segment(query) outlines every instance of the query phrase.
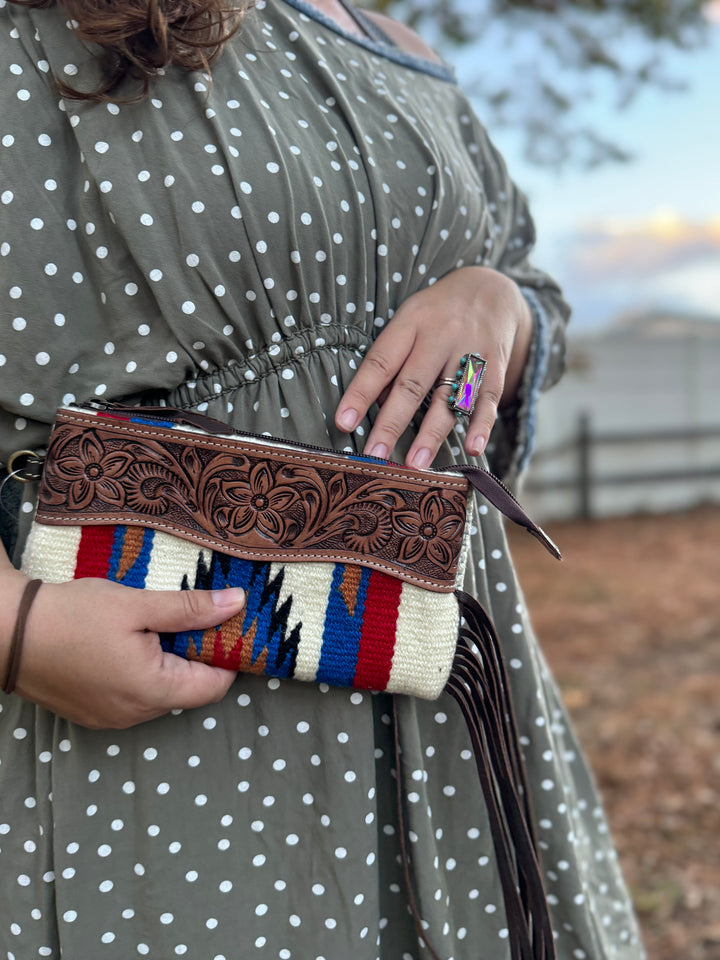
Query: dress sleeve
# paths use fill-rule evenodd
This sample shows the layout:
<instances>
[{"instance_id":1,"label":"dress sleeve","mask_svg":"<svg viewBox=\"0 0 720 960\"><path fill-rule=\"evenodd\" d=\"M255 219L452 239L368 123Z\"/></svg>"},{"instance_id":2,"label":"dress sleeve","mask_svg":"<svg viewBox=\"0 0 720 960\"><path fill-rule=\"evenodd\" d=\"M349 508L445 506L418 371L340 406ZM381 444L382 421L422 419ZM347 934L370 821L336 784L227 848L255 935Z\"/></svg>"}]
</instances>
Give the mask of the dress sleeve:
<instances>
[{"instance_id":1,"label":"dress sleeve","mask_svg":"<svg viewBox=\"0 0 720 960\"><path fill-rule=\"evenodd\" d=\"M514 280L518 284L530 307L534 326L532 345L516 401L502 410L491 436L487 451L492 471L512 483L528 465L534 445L538 404L541 393L559 381L565 369L565 328L571 312L556 282L547 274L532 265L530 258L536 239L535 226L529 211L526 197L516 186L508 174L504 161L481 126L476 130L478 158L489 210L494 221L492 254L485 262Z\"/></svg>"}]
</instances>

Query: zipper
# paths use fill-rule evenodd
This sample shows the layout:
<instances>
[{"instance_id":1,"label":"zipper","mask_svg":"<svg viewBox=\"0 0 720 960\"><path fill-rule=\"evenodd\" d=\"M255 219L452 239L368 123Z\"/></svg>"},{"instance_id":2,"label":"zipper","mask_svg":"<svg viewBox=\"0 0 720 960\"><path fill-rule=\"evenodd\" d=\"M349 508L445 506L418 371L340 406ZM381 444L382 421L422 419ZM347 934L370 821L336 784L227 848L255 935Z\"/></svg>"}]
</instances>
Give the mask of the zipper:
<instances>
[{"instance_id":1,"label":"zipper","mask_svg":"<svg viewBox=\"0 0 720 960\"><path fill-rule=\"evenodd\" d=\"M179 420L213 435L229 435L256 440L267 443L274 441L301 450L316 452L335 457L351 456L356 459L406 469L402 465L390 460L386 460L368 455L350 454L327 448L290 439L274 437L235 429L213 418L198 415L172 407L159 407L151 408L124 405L113 401L106 401L95 398L86 402L68 404L72 408L94 410L98 412L123 412L151 420L169 420L176 422L172 414L179 414ZM208 429L208 424L218 424L218 430ZM433 472L445 472L435 468L426 468ZM167 415L163 415L163 411L167 411Z\"/></svg>"}]
</instances>

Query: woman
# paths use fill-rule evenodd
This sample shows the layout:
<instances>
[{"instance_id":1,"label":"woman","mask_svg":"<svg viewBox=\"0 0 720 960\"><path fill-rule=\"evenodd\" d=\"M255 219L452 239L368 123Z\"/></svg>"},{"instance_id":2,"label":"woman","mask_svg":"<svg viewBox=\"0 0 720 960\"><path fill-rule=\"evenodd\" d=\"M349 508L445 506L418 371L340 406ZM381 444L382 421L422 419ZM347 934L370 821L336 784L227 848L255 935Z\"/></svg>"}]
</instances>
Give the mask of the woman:
<instances>
[{"instance_id":1,"label":"woman","mask_svg":"<svg viewBox=\"0 0 720 960\"><path fill-rule=\"evenodd\" d=\"M58 404L97 396L155 401L206 412L239 428L406 460L409 465L444 464L486 453L512 479L528 457L537 393L560 376L565 306L553 281L527 264L534 233L524 202L447 69L412 33L384 18L361 14L342 0L269 0L237 17L221 3L97 5L80 1L48 6L42 2L0 8L0 43L10 70L0 93L3 124L2 327L0 331L0 462L19 448L42 448ZM42 586L30 611L15 695L1 697L0 943L10 956L235 958L248 956L403 960L424 956L406 906L394 802L389 701L382 696L239 676L160 653L156 632L212 625L243 607L235 591L155 595L88 579ZM593 786L528 623L498 516L481 512L465 586L487 607L504 638L560 957L634 960L643 954ZM465 731L452 705L397 698L414 878L429 939L442 957L507 957L507 933L493 848ZM450 413L447 384L438 386L427 409L422 402L438 379L454 377L459 356L475 349L489 363L475 414L465 423ZM0 661L4 664L25 579L6 559L0 572ZM18 502L13 561L18 565L33 506L32 488Z\"/></svg>"}]
</instances>

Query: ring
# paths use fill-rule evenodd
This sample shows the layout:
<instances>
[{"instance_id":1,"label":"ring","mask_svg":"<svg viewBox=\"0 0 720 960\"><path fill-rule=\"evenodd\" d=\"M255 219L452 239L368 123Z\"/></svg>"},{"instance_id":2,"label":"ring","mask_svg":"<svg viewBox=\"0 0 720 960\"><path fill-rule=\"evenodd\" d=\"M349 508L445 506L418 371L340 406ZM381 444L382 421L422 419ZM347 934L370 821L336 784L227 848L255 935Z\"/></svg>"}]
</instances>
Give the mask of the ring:
<instances>
[{"instance_id":1,"label":"ring","mask_svg":"<svg viewBox=\"0 0 720 960\"><path fill-rule=\"evenodd\" d=\"M478 353L470 353L461 357L456 374L454 378L441 378L437 383L451 385L451 393L448 399L448 405L458 418L470 416L474 410L480 386L487 363Z\"/></svg>"},{"instance_id":2,"label":"ring","mask_svg":"<svg viewBox=\"0 0 720 960\"><path fill-rule=\"evenodd\" d=\"M439 378L435 384L435 388L436 388L442 385L446 385L452 387L454 387L456 381L455 378Z\"/></svg>"}]
</instances>

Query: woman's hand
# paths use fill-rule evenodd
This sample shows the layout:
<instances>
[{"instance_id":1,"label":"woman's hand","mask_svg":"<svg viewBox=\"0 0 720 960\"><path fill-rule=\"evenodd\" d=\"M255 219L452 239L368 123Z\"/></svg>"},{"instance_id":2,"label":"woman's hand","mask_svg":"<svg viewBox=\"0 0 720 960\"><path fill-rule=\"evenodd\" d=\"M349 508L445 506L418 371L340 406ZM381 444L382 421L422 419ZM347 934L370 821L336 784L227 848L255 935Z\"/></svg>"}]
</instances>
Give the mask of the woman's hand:
<instances>
[{"instance_id":1,"label":"woman's hand","mask_svg":"<svg viewBox=\"0 0 720 960\"><path fill-rule=\"evenodd\" d=\"M440 377L454 379L461 356L474 351L488 361L475 410L467 425L465 448L470 455L480 455L486 446L500 404L513 400L520 382L532 339L532 320L528 304L514 281L489 267L461 267L405 301L373 344L338 407L335 420L338 427L348 433L355 429L375 401L382 405L364 447L367 454L387 459L423 400ZM448 406L449 386L440 385L433 394L432 401L406 457L406 465L421 468L429 465L458 419Z\"/></svg>"},{"instance_id":2,"label":"woman's hand","mask_svg":"<svg viewBox=\"0 0 720 960\"><path fill-rule=\"evenodd\" d=\"M234 588L218 591L154 591L140 590L97 579L83 579L61 584L43 583L29 612L16 689L22 697L88 728L125 728L157 717L175 708L190 708L221 700L236 677L232 671L182 659L161 649L158 633L200 629L216 625L239 613L245 603L244 591ZM0 577L1 586L9 585L8 596L19 595L17 570Z\"/></svg>"}]
</instances>

